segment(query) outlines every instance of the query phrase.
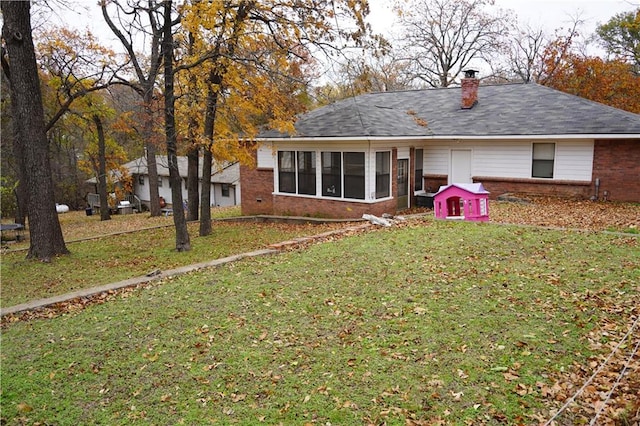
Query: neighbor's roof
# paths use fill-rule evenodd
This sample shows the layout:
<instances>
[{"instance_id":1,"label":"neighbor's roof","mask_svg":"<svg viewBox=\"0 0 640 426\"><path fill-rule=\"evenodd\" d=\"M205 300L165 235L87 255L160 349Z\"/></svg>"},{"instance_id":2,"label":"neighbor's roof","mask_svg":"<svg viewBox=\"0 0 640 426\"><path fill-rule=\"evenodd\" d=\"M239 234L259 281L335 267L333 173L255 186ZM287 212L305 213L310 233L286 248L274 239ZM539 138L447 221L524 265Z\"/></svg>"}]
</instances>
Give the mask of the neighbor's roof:
<instances>
[{"instance_id":1,"label":"neighbor's roof","mask_svg":"<svg viewBox=\"0 0 640 426\"><path fill-rule=\"evenodd\" d=\"M239 165L237 162L231 163L227 162L221 163L214 161L212 165L212 170L211 183L221 183L236 184L240 178ZM146 157L141 157L124 164L132 175L148 175L148 171ZM159 176L169 176L168 161L168 156L157 155L156 158L157 167ZM181 177L186 178L188 168L187 161L187 157L183 156L178 156L178 168ZM199 165L198 175L202 177L202 158L200 158Z\"/></svg>"},{"instance_id":2,"label":"neighbor's roof","mask_svg":"<svg viewBox=\"0 0 640 426\"><path fill-rule=\"evenodd\" d=\"M478 103L469 110L461 109L461 87L394 92L385 92L366 94L342 100L300 116L295 126L297 135L284 135L275 131L265 132L259 136L263 138L404 137L441 137L464 136L472 137L565 135L640 135L640 115L624 111L533 83L526 84L480 85L478 93Z\"/></svg>"}]
</instances>

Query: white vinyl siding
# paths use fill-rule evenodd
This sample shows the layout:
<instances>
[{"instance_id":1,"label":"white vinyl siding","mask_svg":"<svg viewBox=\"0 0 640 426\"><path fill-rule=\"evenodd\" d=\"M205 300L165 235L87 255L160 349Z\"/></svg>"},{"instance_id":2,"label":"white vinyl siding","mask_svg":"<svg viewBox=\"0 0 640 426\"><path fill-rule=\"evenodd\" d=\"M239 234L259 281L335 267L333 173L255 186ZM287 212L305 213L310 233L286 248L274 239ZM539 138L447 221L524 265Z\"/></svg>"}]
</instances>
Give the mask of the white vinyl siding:
<instances>
[{"instance_id":1,"label":"white vinyl siding","mask_svg":"<svg viewBox=\"0 0 640 426\"><path fill-rule=\"evenodd\" d=\"M273 169L275 166L275 155L271 143L263 143L265 144L260 144L257 150L257 168Z\"/></svg>"},{"instance_id":2,"label":"white vinyl siding","mask_svg":"<svg viewBox=\"0 0 640 426\"><path fill-rule=\"evenodd\" d=\"M484 143L475 146L472 168L472 175L477 176L487 176L509 178L529 178L531 166L531 143L526 143L509 142L499 145Z\"/></svg>"},{"instance_id":3,"label":"white vinyl siding","mask_svg":"<svg viewBox=\"0 0 640 426\"><path fill-rule=\"evenodd\" d=\"M449 145L428 145L424 147L424 168L423 173L428 174L448 174L449 168L449 164L450 150Z\"/></svg>"},{"instance_id":4,"label":"white vinyl siding","mask_svg":"<svg viewBox=\"0 0 640 426\"><path fill-rule=\"evenodd\" d=\"M593 156L594 145L592 141L572 141L568 142L560 142L556 144L555 171L554 179L563 180L574 180L591 181L592 176Z\"/></svg>"},{"instance_id":5,"label":"white vinyl siding","mask_svg":"<svg viewBox=\"0 0 640 426\"><path fill-rule=\"evenodd\" d=\"M472 149L472 175L508 178L531 178L532 154L532 143L537 141L479 141L475 142L459 142L448 144L428 145L424 146L424 174L449 174L450 150L455 149ZM553 180L566 180L587 181L591 180L593 157L593 140L588 140L576 141L548 141L556 144L554 175Z\"/></svg>"}]
</instances>

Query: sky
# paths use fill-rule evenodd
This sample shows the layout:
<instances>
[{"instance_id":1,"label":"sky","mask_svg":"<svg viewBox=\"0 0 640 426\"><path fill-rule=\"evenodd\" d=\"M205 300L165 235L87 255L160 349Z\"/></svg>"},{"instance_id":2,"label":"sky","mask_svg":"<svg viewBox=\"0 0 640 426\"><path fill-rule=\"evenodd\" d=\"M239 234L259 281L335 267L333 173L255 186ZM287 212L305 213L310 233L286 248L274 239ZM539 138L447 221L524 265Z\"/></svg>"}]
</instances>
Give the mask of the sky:
<instances>
[{"instance_id":1,"label":"sky","mask_svg":"<svg viewBox=\"0 0 640 426\"><path fill-rule=\"evenodd\" d=\"M597 26L606 22L616 14L633 10L640 6L640 0L495 0L495 7L510 10L515 14L519 25L523 27L528 26L533 29L543 29L547 35L552 36L557 28L569 28L577 16L584 22L578 31L586 37L594 33ZM69 8L64 10L55 17L51 17L52 22L75 28L81 31L88 29L106 45L117 51L122 51L121 46L105 24L96 0L77 0L73 1L61 1L62 4L68 4ZM371 13L368 19L375 31L389 36L393 31L394 14L391 7L395 0L370 0ZM595 44L591 44L586 53L594 55L604 54Z\"/></svg>"},{"instance_id":2,"label":"sky","mask_svg":"<svg viewBox=\"0 0 640 426\"><path fill-rule=\"evenodd\" d=\"M640 0L495 0L495 6L504 9L510 9L516 14L519 24L528 25L533 28L542 28L551 35L557 27L566 27L571 24L576 16L585 21L583 30L585 34L593 33L597 25L605 23L617 13L633 10L640 5ZM377 31L384 32L389 31L393 25L393 13L391 9L392 0L370 0L371 14L369 20Z\"/></svg>"},{"instance_id":3,"label":"sky","mask_svg":"<svg viewBox=\"0 0 640 426\"><path fill-rule=\"evenodd\" d=\"M551 34L556 28L569 26L575 16L579 16L585 22L583 30L585 34L593 33L597 25L606 22L617 13L633 10L640 5L640 0L495 0L496 7L513 10L516 15L519 23L526 24L534 28L541 27ZM77 0L67 3L76 5L63 12L57 20L65 20L64 24L83 30L87 27L95 34L108 33L108 30L99 11L96 0ZM394 14L391 9L392 0L370 0L371 12L369 20L378 32L386 33L392 30ZM113 37L107 34L106 37Z\"/></svg>"}]
</instances>

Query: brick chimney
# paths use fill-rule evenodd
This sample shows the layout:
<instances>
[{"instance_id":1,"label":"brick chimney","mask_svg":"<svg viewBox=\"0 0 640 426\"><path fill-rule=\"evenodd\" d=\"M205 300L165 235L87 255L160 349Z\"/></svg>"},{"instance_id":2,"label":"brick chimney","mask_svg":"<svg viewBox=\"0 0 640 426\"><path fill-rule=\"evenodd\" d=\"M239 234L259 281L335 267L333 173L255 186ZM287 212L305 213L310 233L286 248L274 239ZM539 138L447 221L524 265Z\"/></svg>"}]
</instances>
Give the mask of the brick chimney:
<instances>
[{"instance_id":1,"label":"brick chimney","mask_svg":"<svg viewBox=\"0 0 640 426\"><path fill-rule=\"evenodd\" d=\"M461 82L462 96L461 109L470 109L477 103L478 99L478 93L479 81L475 75L478 71L476 70L469 69L464 71L465 75Z\"/></svg>"}]
</instances>

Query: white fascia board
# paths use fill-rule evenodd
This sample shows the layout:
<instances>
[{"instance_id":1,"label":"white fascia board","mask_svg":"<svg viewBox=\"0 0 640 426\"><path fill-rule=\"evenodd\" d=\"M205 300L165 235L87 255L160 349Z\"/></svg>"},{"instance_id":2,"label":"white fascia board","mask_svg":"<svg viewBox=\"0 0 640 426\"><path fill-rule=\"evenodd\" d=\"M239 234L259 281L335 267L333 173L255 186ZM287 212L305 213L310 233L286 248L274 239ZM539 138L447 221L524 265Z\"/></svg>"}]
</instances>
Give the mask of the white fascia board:
<instances>
[{"instance_id":1,"label":"white fascia board","mask_svg":"<svg viewBox=\"0 0 640 426\"><path fill-rule=\"evenodd\" d=\"M387 137L311 137L289 138L269 138L255 139L259 142L295 143L310 142L361 142L384 141L417 141L440 140L534 140L582 139L640 139L640 134L551 134L549 135L508 135L488 136L450 135L401 136Z\"/></svg>"}]
</instances>

